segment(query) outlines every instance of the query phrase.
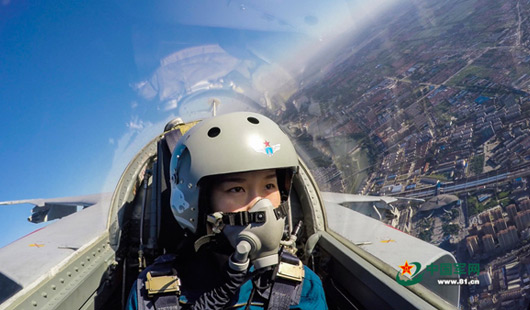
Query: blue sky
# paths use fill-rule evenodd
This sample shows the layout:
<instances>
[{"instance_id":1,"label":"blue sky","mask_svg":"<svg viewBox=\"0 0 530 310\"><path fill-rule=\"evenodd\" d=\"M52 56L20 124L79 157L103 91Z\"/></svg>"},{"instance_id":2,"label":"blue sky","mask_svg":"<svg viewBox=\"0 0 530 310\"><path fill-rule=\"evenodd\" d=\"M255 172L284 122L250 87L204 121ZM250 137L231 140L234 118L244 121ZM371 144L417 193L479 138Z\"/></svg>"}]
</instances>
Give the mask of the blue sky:
<instances>
[{"instance_id":1,"label":"blue sky","mask_svg":"<svg viewBox=\"0 0 530 310\"><path fill-rule=\"evenodd\" d=\"M132 50L130 25L105 1L88 5L83 2L53 1L47 2L3 1L0 11L0 48L1 52L0 79L0 102L2 109L0 116L0 155L3 177L0 181L0 201L33 198L46 198L86 194L99 191L115 149L112 141L124 134L131 119L131 102L137 99L130 84L138 78ZM14 206L1 206L3 229L0 246L40 226L26 222L31 205Z\"/></svg>"},{"instance_id":2,"label":"blue sky","mask_svg":"<svg viewBox=\"0 0 530 310\"><path fill-rule=\"evenodd\" d=\"M161 58L176 50L214 40L220 33L193 26L165 27L164 22L149 20L142 15L148 11L138 5L127 8L109 1L74 2L70 1L3 1L0 7L0 82L0 102L2 106L0 117L0 150L1 168L4 177L0 179L0 201L82 195L112 190L118 175L141 145L132 142L139 139L145 142L161 131L168 115L159 109L157 100L147 101L137 94L134 84L149 77L156 69ZM25 219L30 215L31 205L0 206L3 227L0 239L0 247L42 226L29 223ZM174 40L166 40L167 36L179 38Z\"/></svg>"},{"instance_id":3,"label":"blue sky","mask_svg":"<svg viewBox=\"0 0 530 310\"><path fill-rule=\"evenodd\" d=\"M284 2L294 7L288 10L278 9L277 0L251 5L236 1L201 0L199 5L182 5L186 2L160 1L150 8L143 1L50 1L0 0L0 168L3 172L0 181L0 201L82 195L112 190L119 174L134 154L146 142L162 131L164 124L176 112L167 110L168 102L162 102L162 88L155 98L147 98L138 92L136 84L160 77L160 60L177 51L202 44L218 44L229 53L230 57L247 57L249 52L255 53L266 62L291 57L296 60L314 50L315 45L297 55L290 50L297 45L325 43L328 34L346 28L339 22L344 18L349 18L348 9L341 0L333 1L343 6L330 15L328 2L311 7L301 0ZM32 205L0 206L3 227L0 239L0 247L40 227L26 221ZM205 14L205 5L212 9ZM215 18L207 14L218 12ZM333 30L331 24L339 25Z\"/></svg>"}]
</instances>

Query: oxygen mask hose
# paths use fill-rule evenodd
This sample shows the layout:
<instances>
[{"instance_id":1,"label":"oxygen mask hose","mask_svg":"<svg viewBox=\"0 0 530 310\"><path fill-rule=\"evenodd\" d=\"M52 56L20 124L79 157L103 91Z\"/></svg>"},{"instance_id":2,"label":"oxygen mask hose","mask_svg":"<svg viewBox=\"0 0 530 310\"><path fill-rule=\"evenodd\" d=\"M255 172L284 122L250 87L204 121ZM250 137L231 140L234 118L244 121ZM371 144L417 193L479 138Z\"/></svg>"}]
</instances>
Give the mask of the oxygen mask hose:
<instances>
[{"instance_id":1,"label":"oxygen mask hose","mask_svg":"<svg viewBox=\"0 0 530 310\"><path fill-rule=\"evenodd\" d=\"M238 243L235 251L230 258L229 263L230 268L237 271L244 271L248 269L249 263L249 259L248 257L252 249L251 244L247 241L243 240Z\"/></svg>"},{"instance_id":2,"label":"oxygen mask hose","mask_svg":"<svg viewBox=\"0 0 530 310\"><path fill-rule=\"evenodd\" d=\"M249 262L248 257L245 263L237 263L233 261L234 254L229 261L229 266L226 270L225 280L223 284L210 291L203 294L196 300L191 308L193 310L218 310L225 309L227 304L229 303L236 294L242 285L248 280L247 273ZM243 269L234 269L234 263L236 267L240 264ZM243 266L246 264L246 267Z\"/></svg>"},{"instance_id":3,"label":"oxygen mask hose","mask_svg":"<svg viewBox=\"0 0 530 310\"><path fill-rule=\"evenodd\" d=\"M250 244L246 241L242 239L236 247L236 251L231 256L228 262L229 267L227 268L227 272L225 276L225 283L209 292L203 294L194 304L192 308L194 310L200 310L225 309L226 305L237 292L243 283L248 280L247 273L249 265L249 254L252 248Z\"/></svg>"}]
</instances>

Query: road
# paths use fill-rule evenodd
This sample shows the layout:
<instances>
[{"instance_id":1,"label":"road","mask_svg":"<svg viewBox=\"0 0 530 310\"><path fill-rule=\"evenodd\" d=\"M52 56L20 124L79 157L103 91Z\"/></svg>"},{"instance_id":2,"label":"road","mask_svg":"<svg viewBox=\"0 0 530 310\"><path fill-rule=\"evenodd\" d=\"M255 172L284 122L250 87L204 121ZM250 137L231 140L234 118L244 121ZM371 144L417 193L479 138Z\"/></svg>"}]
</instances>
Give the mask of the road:
<instances>
[{"instance_id":1,"label":"road","mask_svg":"<svg viewBox=\"0 0 530 310\"><path fill-rule=\"evenodd\" d=\"M434 186L426 189L422 189L412 192L405 192L404 197L423 198L433 196L437 194L455 194L461 192L465 192L474 190L489 184L496 183L504 182L520 177L525 176L530 174L530 170L524 170L526 171L521 171L509 173L505 173L477 180L456 184L445 186L438 188ZM391 194L394 196L403 196L403 192Z\"/></svg>"}]
</instances>

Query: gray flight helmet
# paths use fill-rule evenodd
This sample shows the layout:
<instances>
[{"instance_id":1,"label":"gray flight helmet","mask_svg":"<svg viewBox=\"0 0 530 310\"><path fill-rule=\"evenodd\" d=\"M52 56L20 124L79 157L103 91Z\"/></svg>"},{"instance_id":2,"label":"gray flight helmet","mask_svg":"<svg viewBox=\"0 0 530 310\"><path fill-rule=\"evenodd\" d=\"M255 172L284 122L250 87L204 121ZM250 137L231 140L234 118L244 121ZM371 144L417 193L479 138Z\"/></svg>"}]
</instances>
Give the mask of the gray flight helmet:
<instances>
[{"instance_id":1,"label":"gray flight helmet","mask_svg":"<svg viewBox=\"0 0 530 310\"><path fill-rule=\"evenodd\" d=\"M170 203L173 214L181 227L196 234L199 218L199 182L205 177L233 173L270 169L291 169L296 172L298 168L298 156L291 141L275 122L260 114L249 112L235 112L214 117L204 120L196 125L180 138L173 152L170 165L171 196Z\"/></svg>"}]
</instances>

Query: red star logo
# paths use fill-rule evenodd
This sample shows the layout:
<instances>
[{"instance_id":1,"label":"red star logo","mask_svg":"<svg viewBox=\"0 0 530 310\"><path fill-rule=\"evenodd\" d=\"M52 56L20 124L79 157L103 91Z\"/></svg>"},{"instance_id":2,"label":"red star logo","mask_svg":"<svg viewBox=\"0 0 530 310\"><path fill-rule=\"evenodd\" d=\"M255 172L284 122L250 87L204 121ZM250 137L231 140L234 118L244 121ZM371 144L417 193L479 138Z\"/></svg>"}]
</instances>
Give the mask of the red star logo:
<instances>
[{"instance_id":1,"label":"red star logo","mask_svg":"<svg viewBox=\"0 0 530 310\"><path fill-rule=\"evenodd\" d=\"M408 261L406 261L405 265L401 266L399 266L403 271L402 270L402 274L408 273L408 274L412 275L412 274L410 270L411 270L413 266L409 265L408 266Z\"/></svg>"},{"instance_id":2,"label":"red star logo","mask_svg":"<svg viewBox=\"0 0 530 310\"><path fill-rule=\"evenodd\" d=\"M269 141L265 141L264 143L266 147L270 147L270 142Z\"/></svg>"}]
</instances>

